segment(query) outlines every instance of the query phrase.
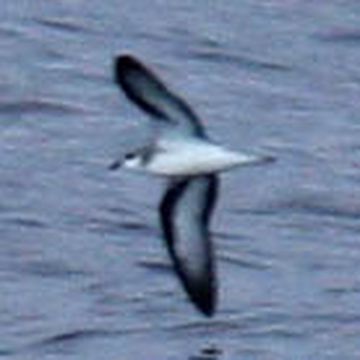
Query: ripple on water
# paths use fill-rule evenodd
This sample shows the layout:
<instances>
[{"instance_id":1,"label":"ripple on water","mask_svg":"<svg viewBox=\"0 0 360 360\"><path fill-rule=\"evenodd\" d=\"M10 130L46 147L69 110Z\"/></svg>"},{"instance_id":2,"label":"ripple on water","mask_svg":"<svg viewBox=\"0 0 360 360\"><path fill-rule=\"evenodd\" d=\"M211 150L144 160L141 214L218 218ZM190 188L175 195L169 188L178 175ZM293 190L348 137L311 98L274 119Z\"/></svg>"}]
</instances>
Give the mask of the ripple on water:
<instances>
[{"instance_id":1,"label":"ripple on water","mask_svg":"<svg viewBox=\"0 0 360 360\"><path fill-rule=\"evenodd\" d=\"M73 104L60 101L57 99L49 99L43 98L39 99L35 98L34 99L28 98L26 99L16 100L0 101L0 114L9 115L20 115L24 113L41 113L39 114L46 113L54 115L83 114L88 113L88 109L77 104Z\"/></svg>"},{"instance_id":2,"label":"ripple on water","mask_svg":"<svg viewBox=\"0 0 360 360\"><path fill-rule=\"evenodd\" d=\"M39 341L37 341L24 348L23 351L28 353L29 350L35 351L67 354L73 352L76 348L84 343L88 343L96 340L97 339L108 339L118 334L115 332L103 329L94 329L82 329L70 330L67 332L60 332L56 334L47 337Z\"/></svg>"},{"instance_id":3,"label":"ripple on water","mask_svg":"<svg viewBox=\"0 0 360 360\"><path fill-rule=\"evenodd\" d=\"M27 263L18 264L17 269L20 272L22 272L27 275L32 275L39 276L43 278L54 278L69 279L69 277L78 276L83 276L89 274L84 270L77 269L59 260L53 260L49 261L41 260L31 260L26 262Z\"/></svg>"},{"instance_id":4,"label":"ripple on water","mask_svg":"<svg viewBox=\"0 0 360 360\"><path fill-rule=\"evenodd\" d=\"M113 334L113 332L101 329L80 329L78 330L72 330L68 332L59 333L48 337L44 339L40 342L38 344L43 346L54 345L62 343L76 342L78 341L87 340L96 337L107 337Z\"/></svg>"},{"instance_id":5,"label":"ripple on water","mask_svg":"<svg viewBox=\"0 0 360 360\"><path fill-rule=\"evenodd\" d=\"M13 25L12 26L4 24L0 24L0 36L3 37L17 37L22 33L21 28L17 27Z\"/></svg>"},{"instance_id":6,"label":"ripple on water","mask_svg":"<svg viewBox=\"0 0 360 360\"><path fill-rule=\"evenodd\" d=\"M275 62L266 61L262 59L252 57L244 55L235 54L227 53L223 49L218 51L210 50L206 49L206 50L197 49L192 51L191 56L200 60L208 62L213 62L223 64L228 64L256 71L263 70L269 71L286 72L291 71L293 68L287 65Z\"/></svg>"},{"instance_id":7,"label":"ripple on water","mask_svg":"<svg viewBox=\"0 0 360 360\"><path fill-rule=\"evenodd\" d=\"M351 45L358 45L360 42L360 29L344 29L339 28L327 32L323 32L314 34L315 38L323 42L336 44Z\"/></svg>"},{"instance_id":8,"label":"ripple on water","mask_svg":"<svg viewBox=\"0 0 360 360\"><path fill-rule=\"evenodd\" d=\"M251 258L248 254L245 256L237 255L236 253L232 252L233 253L227 252L223 252L219 254L218 253L218 258L227 263L235 265L246 269L257 270L261 271L270 269L271 265L269 261L263 260L262 261L257 258Z\"/></svg>"},{"instance_id":9,"label":"ripple on water","mask_svg":"<svg viewBox=\"0 0 360 360\"><path fill-rule=\"evenodd\" d=\"M45 221L35 218L28 216L19 216L21 215L14 217L5 217L3 220L4 222L17 227L22 228L26 228L43 229L48 227Z\"/></svg>"},{"instance_id":10,"label":"ripple on water","mask_svg":"<svg viewBox=\"0 0 360 360\"><path fill-rule=\"evenodd\" d=\"M34 19L38 24L51 29L73 33L83 32L87 32L91 29L83 24L79 23L79 19L68 17L48 17L46 18L36 18Z\"/></svg>"},{"instance_id":11,"label":"ripple on water","mask_svg":"<svg viewBox=\"0 0 360 360\"><path fill-rule=\"evenodd\" d=\"M274 204L269 206L271 210L276 212L281 211L290 211L294 213L298 213L311 214L321 216L327 216L339 218L357 219L360 212L360 203L357 196L351 196L344 194L341 196L335 196L331 193L314 193L311 192L307 193L300 193L292 195L278 201Z\"/></svg>"},{"instance_id":12,"label":"ripple on water","mask_svg":"<svg viewBox=\"0 0 360 360\"><path fill-rule=\"evenodd\" d=\"M88 220L88 227L91 231L102 234L117 234L121 231L125 230L126 231L136 231L142 234L146 235L154 233L154 229L143 222L132 219L124 219L124 216L117 219L103 218L93 218Z\"/></svg>"},{"instance_id":13,"label":"ripple on water","mask_svg":"<svg viewBox=\"0 0 360 360\"><path fill-rule=\"evenodd\" d=\"M161 259L157 259L153 257L150 259L151 258L145 259L140 259L137 261L137 265L146 269L152 271L159 273L168 273L174 276L174 272L173 267L169 260Z\"/></svg>"}]
</instances>

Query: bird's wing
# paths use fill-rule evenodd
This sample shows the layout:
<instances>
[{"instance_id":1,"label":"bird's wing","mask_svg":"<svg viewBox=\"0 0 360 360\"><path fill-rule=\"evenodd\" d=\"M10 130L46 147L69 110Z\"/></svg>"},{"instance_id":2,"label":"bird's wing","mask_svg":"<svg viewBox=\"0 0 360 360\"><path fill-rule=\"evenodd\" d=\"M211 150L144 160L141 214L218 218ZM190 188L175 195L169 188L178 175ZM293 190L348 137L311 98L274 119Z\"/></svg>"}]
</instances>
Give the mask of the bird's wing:
<instances>
[{"instance_id":1,"label":"bird's wing","mask_svg":"<svg viewBox=\"0 0 360 360\"><path fill-rule=\"evenodd\" d=\"M214 175L206 175L186 179L171 184L164 197L160 206L160 212L161 222L167 247L174 264L175 269L189 297L204 314L211 316L215 310L217 293L215 273L215 266L213 256L213 250L208 227L212 212L216 201L218 189L218 177Z\"/></svg>"},{"instance_id":2,"label":"bird's wing","mask_svg":"<svg viewBox=\"0 0 360 360\"><path fill-rule=\"evenodd\" d=\"M115 82L122 88L127 97L153 118L161 123L171 125L176 125L177 130L186 134L201 137L205 137L205 133L198 118L188 104L178 96L171 92L156 76L156 75L137 59L130 55L123 55L115 58L114 67Z\"/></svg>"}]
</instances>

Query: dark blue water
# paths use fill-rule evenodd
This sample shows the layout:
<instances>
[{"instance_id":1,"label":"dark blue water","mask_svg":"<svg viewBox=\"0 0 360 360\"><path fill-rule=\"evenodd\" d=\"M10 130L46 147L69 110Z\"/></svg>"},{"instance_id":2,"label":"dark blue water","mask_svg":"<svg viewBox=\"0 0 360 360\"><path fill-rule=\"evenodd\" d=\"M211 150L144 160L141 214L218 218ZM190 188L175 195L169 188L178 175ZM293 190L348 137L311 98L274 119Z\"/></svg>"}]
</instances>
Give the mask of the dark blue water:
<instances>
[{"instance_id":1,"label":"dark blue water","mask_svg":"<svg viewBox=\"0 0 360 360\"><path fill-rule=\"evenodd\" d=\"M101 1L85 0L38 1L2 0L0 18L0 358L12 360L45 359L128 360L137 359L216 359L277 360L281 359L354 360L360 359L360 66L360 5L356 0L323 2L287 0L210 2L206 1ZM121 151L146 138L145 116L128 103L112 82L112 60L116 53L132 52L158 71L170 86L189 100L204 121L212 137L234 149L266 152L279 158L272 166L240 169L222 176L222 194L212 226L220 273L220 305L214 320L205 319L189 304L173 274L161 242L156 209L164 186L159 180L123 171L111 174L106 168Z\"/></svg>"}]
</instances>

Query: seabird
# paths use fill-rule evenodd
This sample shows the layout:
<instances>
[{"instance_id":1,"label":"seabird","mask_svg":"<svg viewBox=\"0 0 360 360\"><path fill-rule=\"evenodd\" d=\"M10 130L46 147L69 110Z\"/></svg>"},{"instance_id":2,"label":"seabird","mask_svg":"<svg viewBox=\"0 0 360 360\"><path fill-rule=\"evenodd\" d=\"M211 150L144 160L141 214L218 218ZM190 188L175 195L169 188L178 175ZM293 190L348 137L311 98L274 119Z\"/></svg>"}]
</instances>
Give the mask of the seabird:
<instances>
[{"instance_id":1,"label":"seabird","mask_svg":"<svg viewBox=\"0 0 360 360\"><path fill-rule=\"evenodd\" d=\"M217 199L219 183L218 173L238 166L263 163L273 160L274 158L234 152L226 149L211 141L195 113L183 99L174 93L147 67L132 55L120 55L115 58L114 65L115 81L129 99L148 114L154 129L154 140L149 144L117 160L109 168L113 170L122 167L142 170L168 178L169 185L159 207L160 221L166 246L176 273L189 298L202 313L208 316L213 315L217 301L217 284L213 246L210 238L209 223Z\"/></svg>"}]
</instances>

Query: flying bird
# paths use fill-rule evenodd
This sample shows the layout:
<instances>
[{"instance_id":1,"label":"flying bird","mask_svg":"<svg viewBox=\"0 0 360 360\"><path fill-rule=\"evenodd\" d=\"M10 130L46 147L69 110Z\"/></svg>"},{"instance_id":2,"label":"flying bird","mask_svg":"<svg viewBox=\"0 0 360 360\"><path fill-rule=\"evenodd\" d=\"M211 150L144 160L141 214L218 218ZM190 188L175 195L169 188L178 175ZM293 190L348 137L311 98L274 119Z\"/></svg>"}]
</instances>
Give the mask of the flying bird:
<instances>
[{"instance_id":1,"label":"flying bird","mask_svg":"<svg viewBox=\"0 0 360 360\"><path fill-rule=\"evenodd\" d=\"M272 156L261 156L235 152L218 145L209 138L197 115L185 101L166 86L151 70L132 55L120 55L115 58L114 65L115 81L124 92L128 99L147 113L154 128L154 140L149 144L128 154L111 164L110 169L114 170L120 167L135 169L168 178L168 186L159 207L160 223L165 243L175 271L190 300L205 315L212 316L216 308L217 298L217 280L213 246L210 236L209 225L219 191L219 180L218 173L239 166L265 163L273 160Z\"/></svg>"}]
</instances>

